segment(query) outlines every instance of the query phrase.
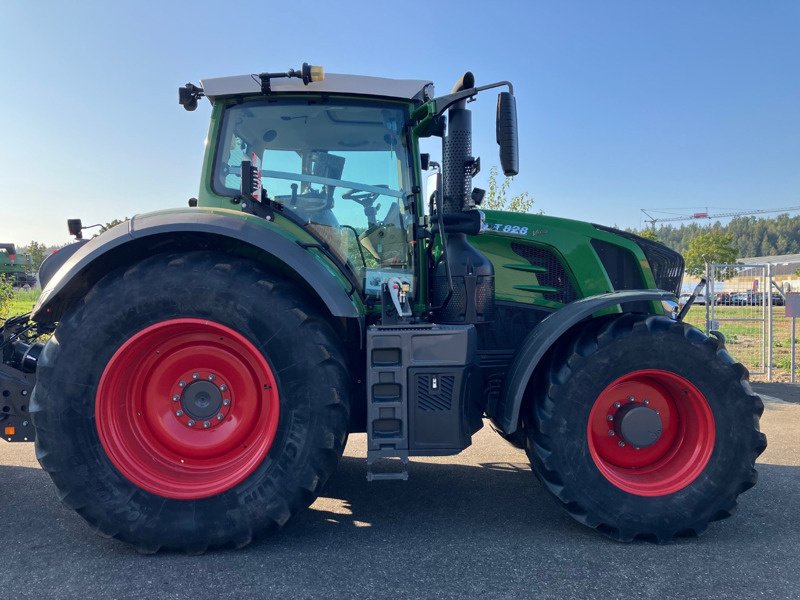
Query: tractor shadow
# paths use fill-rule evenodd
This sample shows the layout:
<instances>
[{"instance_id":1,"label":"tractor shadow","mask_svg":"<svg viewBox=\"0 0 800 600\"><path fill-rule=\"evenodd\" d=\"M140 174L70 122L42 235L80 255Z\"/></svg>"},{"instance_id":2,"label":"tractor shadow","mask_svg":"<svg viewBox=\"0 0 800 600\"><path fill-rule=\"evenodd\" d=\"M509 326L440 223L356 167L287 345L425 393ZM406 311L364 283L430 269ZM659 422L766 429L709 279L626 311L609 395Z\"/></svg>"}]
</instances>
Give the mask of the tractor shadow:
<instances>
[{"instance_id":1,"label":"tractor shadow","mask_svg":"<svg viewBox=\"0 0 800 600\"><path fill-rule=\"evenodd\" d=\"M524 452L520 451L518 461L469 464L435 463L409 463L409 481L366 482L367 465L365 459L346 456L316 502L284 529L281 538L333 535L332 542L345 547L352 541L354 545L392 543L411 544L433 539L458 546L506 544L531 548L552 544L557 539L559 545L595 548L603 552L623 548L658 548L653 543L640 541L625 545L614 542L573 520L532 475ZM731 519L713 523L700 539L677 539L669 545L732 543L754 538L780 540L792 545L800 543L800 469L796 466L758 464L759 484L739 498L739 508Z\"/></svg>"}]
</instances>

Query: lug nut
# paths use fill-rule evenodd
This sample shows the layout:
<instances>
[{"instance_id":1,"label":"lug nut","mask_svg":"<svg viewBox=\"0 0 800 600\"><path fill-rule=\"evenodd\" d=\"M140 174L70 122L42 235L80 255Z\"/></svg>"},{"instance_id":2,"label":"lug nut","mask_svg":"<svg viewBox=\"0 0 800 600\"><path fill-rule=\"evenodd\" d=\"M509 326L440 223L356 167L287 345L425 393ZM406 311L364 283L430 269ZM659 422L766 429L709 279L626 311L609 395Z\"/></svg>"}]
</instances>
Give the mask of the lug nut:
<instances>
[{"instance_id":1,"label":"lug nut","mask_svg":"<svg viewBox=\"0 0 800 600\"><path fill-rule=\"evenodd\" d=\"M619 447L623 447L625 446L625 442L621 440L618 443Z\"/></svg>"},{"instance_id":2,"label":"lug nut","mask_svg":"<svg viewBox=\"0 0 800 600\"><path fill-rule=\"evenodd\" d=\"M184 414L182 410L177 410L175 413L175 415L179 417L183 415Z\"/></svg>"},{"instance_id":3,"label":"lug nut","mask_svg":"<svg viewBox=\"0 0 800 600\"><path fill-rule=\"evenodd\" d=\"M173 395L172 400L174 401L178 401L180 399L179 395Z\"/></svg>"},{"instance_id":4,"label":"lug nut","mask_svg":"<svg viewBox=\"0 0 800 600\"><path fill-rule=\"evenodd\" d=\"M608 435L610 436L614 436L615 434L614 430L613 429L609 429L611 430L608 430Z\"/></svg>"},{"instance_id":5,"label":"lug nut","mask_svg":"<svg viewBox=\"0 0 800 600\"><path fill-rule=\"evenodd\" d=\"M634 396L628 396L628 401L632 402L636 401L635 400Z\"/></svg>"},{"instance_id":6,"label":"lug nut","mask_svg":"<svg viewBox=\"0 0 800 600\"><path fill-rule=\"evenodd\" d=\"M227 389L227 385L225 384L223 384L219 386L219 389L222 391L226 391Z\"/></svg>"},{"instance_id":7,"label":"lug nut","mask_svg":"<svg viewBox=\"0 0 800 600\"><path fill-rule=\"evenodd\" d=\"M216 377L214 374L209 374L208 378L210 382L211 381L213 381L217 378Z\"/></svg>"},{"instance_id":8,"label":"lug nut","mask_svg":"<svg viewBox=\"0 0 800 600\"><path fill-rule=\"evenodd\" d=\"M196 380L199 378L199 374L197 373L193 373L192 377L195 381Z\"/></svg>"},{"instance_id":9,"label":"lug nut","mask_svg":"<svg viewBox=\"0 0 800 600\"><path fill-rule=\"evenodd\" d=\"M614 418L611 414L607 415L607 420L609 421L613 421L614 419Z\"/></svg>"},{"instance_id":10,"label":"lug nut","mask_svg":"<svg viewBox=\"0 0 800 600\"><path fill-rule=\"evenodd\" d=\"M621 403L619 402L614 402L614 406L615 408L619 408L621 407Z\"/></svg>"},{"instance_id":11,"label":"lug nut","mask_svg":"<svg viewBox=\"0 0 800 600\"><path fill-rule=\"evenodd\" d=\"M645 405L649 405L650 401L648 399L644 399L643 402Z\"/></svg>"},{"instance_id":12,"label":"lug nut","mask_svg":"<svg viewBox=\"0 0 800 600\"><path fill-rule=\"evenodd\" d=\"M223 399L223 405L226 406L230 405L230 400L228 399Z\"/></svg>"},{"instance_id":13,"label":"lug nut","mask_svg":"<svg viewBox=\"0 0 800 600\"><path fill-rule=\"evenodd\" d=\"M186 383L184 382L186 381L180 380L178 384L181 388L185 387Z\"/></svg>"},{"instance_id":14,"label":"lug nut","mask_svg":"<svg viewBox=\"0 0 800 600\"><path fill-rule=\"evenodd\" d=\"M221 413L219 413L216 418L221 421L222 420L224 419L224 415Z\"/></svg>"},{"instance_id":15,"label":"lug nut","mask_svg":"<svg viewBox=\"0 0 800 600\"><path fill-rule=\"evenodd\" d=\"M209 428L211 424L210 421L204 421L203 426L205 428Z\"/></svg>"},{"instance_id":16,"label":"lug nut","mask_svg":"<svg viewBox=\"0 0 800 600\"><path fill-rule=\"evenodd\" d=\"M189 427L193 427L195 425L195 421L193 420L189 420L187 424Z\"/></svg>"}]
</instances>

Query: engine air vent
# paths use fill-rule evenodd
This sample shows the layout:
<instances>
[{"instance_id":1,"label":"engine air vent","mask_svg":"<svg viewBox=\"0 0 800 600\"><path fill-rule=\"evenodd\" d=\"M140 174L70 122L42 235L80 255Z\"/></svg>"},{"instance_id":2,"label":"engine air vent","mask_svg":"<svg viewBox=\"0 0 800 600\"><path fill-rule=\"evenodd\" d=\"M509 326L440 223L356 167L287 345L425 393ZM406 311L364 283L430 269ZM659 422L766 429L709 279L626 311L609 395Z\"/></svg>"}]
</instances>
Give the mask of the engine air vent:
<instances>
[{"instance_id":1,"label":"engine air vent","mask_svg":"<svg viewBox=\"0 0 800 600\"><path fill-rule=\"evenodd\" d=\"M510 246L516 254L528 261L531 266L536 268L531 282L535 276L536 286L518 286L529 291L540 291L546 300L567 304L577 299L577 293L562 263L555 253L543 247L515 242Z\"/></svg>"}]
</instances>

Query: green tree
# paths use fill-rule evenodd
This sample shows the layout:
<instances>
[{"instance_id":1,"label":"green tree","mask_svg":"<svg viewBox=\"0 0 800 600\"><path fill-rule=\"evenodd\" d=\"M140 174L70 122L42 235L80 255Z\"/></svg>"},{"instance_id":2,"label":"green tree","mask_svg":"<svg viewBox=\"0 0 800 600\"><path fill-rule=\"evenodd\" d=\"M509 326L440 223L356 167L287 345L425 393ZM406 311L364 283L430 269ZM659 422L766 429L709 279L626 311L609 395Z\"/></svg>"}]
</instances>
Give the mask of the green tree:
<instances>
[{"instance_id":1,"label":"green tree","mask_svg":"<svg viewBox=\"0 0 800 600\"><path fill-rule=\"evenodd\" d=\"M117 225L126 222L130 218L126 217L123 219L115 219L101 226L98 232L94 237L112 228Z\"/></svg>"},{"instance_id":2,"label":"green tree","mask_svg":"<svg viewBox=\"0 0 800 600\"><path fill-rule=\"evenodd\" d=\"M513 181L513 177L505 177L502 183L498 184L498 170L496 166L492 166L490 170L486 196L483 201L481 207L490 210L497 210L526 213L533 206L534 200L527 191L510 197L508 197L509 187Z\"/></svg>"},{"instance_id":3,"label":"green tree","mask_svg":"<svg viewBox=\"0 0 800 600\"><path fill-rule=\"evenodd\" d=\"M637 233L639 236L653 241L660 242L658 235L653 229L645 229Z\"/></svg>"},{"instance_id":4,"label":"green tree","mask_svg":"<svg viewBox=\"0 0 800 600\"><path fill-rule=\"evenodd\" d=\"M720 263L725 264L734 263L738 257L738 251L733 245L733 235L716 230L709 230L699 234L690 241L685 255L686 269L687 273L697 276L704 273L706 263Z\"/></svg>"},{"instance_id":5,"label":"green tree","mask_svg":"<svg viewBox=\"0 0 800 600\"><path fill-rule=\"evenodd\" d=\"M738 251L740 257L749 257L800 253L800 215L781 214L773 218L758 218L754 216L738 216L724 226L719 222L704 225L694 222L676 227L670 224L661 225L655 232L662 243L683 254L687 251L689 242L700 233L711 230L716 230L733 235L733 245ZM632 232L641 234L643 233L632 229Z\"/></svg>"},{"instance_id":6,"label":"green tree","mask_svg":"<svg viewBox=\"0 0 800 600\"><path fill-rule=\"evenodd\" d=\"M34 241L31 241L26 248L23 249L23 252L30 254L32 262L32 267L34 271L38 271L43 261L48 255L48 248L45 244Z\"/></svg>"}]
</instances>

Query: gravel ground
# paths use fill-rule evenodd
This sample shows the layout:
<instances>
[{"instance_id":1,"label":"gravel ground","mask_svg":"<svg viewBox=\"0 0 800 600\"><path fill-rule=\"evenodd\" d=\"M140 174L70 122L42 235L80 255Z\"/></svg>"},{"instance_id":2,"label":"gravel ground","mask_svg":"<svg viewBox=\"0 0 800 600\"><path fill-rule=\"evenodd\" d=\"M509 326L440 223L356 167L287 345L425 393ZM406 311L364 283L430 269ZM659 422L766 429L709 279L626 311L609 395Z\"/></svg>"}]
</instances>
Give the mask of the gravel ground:
<instances>
[{"instance_id":1,"label":"gravel ground","mask_svg":"<svg viewBox=\"0 0 800 600\"><path fill-rule=\"evenodd\" d=\"M760 483L741 497L740 511L729 520L714 524L703 537L659 546L648 543L617 544L579 525L560 510L530 475L526 457L485 427L469 450L456 457L418 460L411 465L409 482L365 482L364 435L353 436L340 468L319 500L277 535L238 551L215 552L195 557L177 554L139 555L123 544L97 537L79 517L59 503L48 477L37 467L32 444L4 444L0 452L0 492L4 500L4 598L190 598L194 600L240 598L613 598L800 598L800 573L795 556L800 540L800 405L769 401L761 424L771 443L759 461Z\"/></svg>"}]
</instances>

